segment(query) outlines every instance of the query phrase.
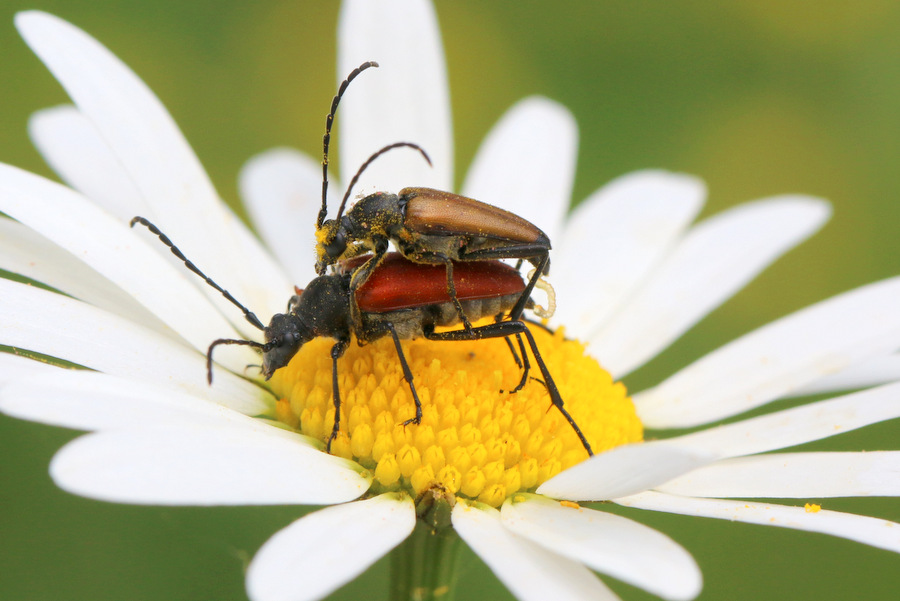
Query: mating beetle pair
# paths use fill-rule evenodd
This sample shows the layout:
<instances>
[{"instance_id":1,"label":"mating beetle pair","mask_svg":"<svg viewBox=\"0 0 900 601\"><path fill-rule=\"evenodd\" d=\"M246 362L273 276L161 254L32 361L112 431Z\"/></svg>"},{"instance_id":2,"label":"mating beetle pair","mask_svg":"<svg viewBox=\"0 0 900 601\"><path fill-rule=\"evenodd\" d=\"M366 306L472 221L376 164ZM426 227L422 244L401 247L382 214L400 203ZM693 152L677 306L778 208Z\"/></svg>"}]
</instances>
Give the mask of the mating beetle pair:
<instances>
[{"instance_id":1,"label":"mating beetle pair","mask_svg":"<svg viewBox=\"0 0 900 601\"><path fill-rule=\"evenodd\" d=\"M323 204L318 220L317 277L289 301L287 313L274 315L267 327L249 310L192 264L160 230L141 216L131 221L147 226L190 269L241 309L249 324L263 331L266 343L240 339L218 339L210 345L207 355L208 379L212 379L212 352L218 345L245 345L261 350L263 357L262 372L266 379L292 359L304 343L323 335L337 340L331 350L334 415L333 429L325 445L328 451L339 431L341 406L337 364L354 335L360 345L391 335L417 411L404 425L421 423L422 408L399 340L423 337L431 340L452 341L505 337L518 363L519 359L508 337L515 336L522 356L523 378L513 393L526 383L529 366L523 336L535 357L552 402L575 431L590 456L592 447L568 412L521 313L527 308L534 308L530 295L548 266L550 241L535 225L507 211L464 197L425 188L405 188L399 195L376 193L361 200L342 218L342 213L351 190L363 170L382 153L399 146L411 146L427 156L417 145L403 142L387 146L370 157L352 179L335 220L327 222L327 158L331 127L340 99L350 82L362 71L377 64L369 62L354 70L340 86L327 119L323 147ZM526 285L516 269L497 260L501 258L525 259L536 266ZM462 322L462 330L435 332L436 326L448 326ZM474 327L471 321L493 316L495 322ZM402 254L387 252L389 241L393 241ZM336 269L326 275L329 265Z\"/></svg>"}]
</instances>

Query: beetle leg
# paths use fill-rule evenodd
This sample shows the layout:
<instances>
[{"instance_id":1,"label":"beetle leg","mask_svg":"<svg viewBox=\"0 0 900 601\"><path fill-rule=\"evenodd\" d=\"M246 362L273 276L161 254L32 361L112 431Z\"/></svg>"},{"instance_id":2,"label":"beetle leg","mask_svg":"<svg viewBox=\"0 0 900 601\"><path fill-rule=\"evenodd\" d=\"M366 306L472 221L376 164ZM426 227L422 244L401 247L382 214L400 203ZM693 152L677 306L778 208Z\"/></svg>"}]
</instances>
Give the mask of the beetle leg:
<instances>
[{"instance_id":1,"label":"beetle leg","mask_svg":"<svg viewBox=\"0 0 900 601\"><path fill-rule=\"evenodd\" d=\"M461 303L458 298L453 277L453 260L448 256L441 253L426 251L428 252L419 252L407 257L416 262L433 263L444 263L447 277L447 292L456 310L465 331L470 332L474 329L465 313Z\"/></svg>"},{"instance_id":2,"label":"beetle leg","mask_svg":"<svg viewBox=\"0 0 900 601\"><path fill-rule=\"evenodd\" d=\"M513 354L514 358L519 366L523 370L520 382L508 393L514 394L521 390L527 382L531 365L530 364L522 338L520 334L516 334L516 338L518 343L522 359L520 363L518 355L515 351L509 336L506 336L505 340ZM500 392L504 392L502 388Z\"/></svg>"},{"instance_id":3,"label":"beetle leg","mask_svg":"<svg viewBox=\"0 0 900 601\"><path fill-rule=\"evenodd\" d=\"M505 337L522 334L526 337L535 359L541 372L552 403L561 413L573 429L589 455L593 456L592 449L581 430L566 409L558 389L541 356L535 340L524 322L520 321L504 321L473 328L472 332L461 330L443 332L425 331L425 337L431 340L446 341L477 340L487 338Z\"/></svg>"},{"instance_id":4,"label":"beetle leg","mask_svg":"<svg viewBox=\"0 0 900 601\"><path fill-rule=\"evenodd\" d=\"M465 330L470 331L472 330L472 326L466 315L458 298L453 277L453 261L448 257L440 255L444 261L446 269L447 283L447 291L456 309Z\"/></svg>"},{"instance_id":5,"label":"beetle leg","mask_svg":"<svg viewBox=\"0 0 900 601\"><path fill-rule=\"evenodd\" d=\"M523 243L514 245L468 250L462 249L459 254L457 260L464 261L474 261L500 259L514 259L527 260L536 267L541 263L543 257L549 255L549 246L544 244L533 244ZM540 271L544 275L544 268Z\"/></svg>"},{"instance_id":6,"label":"beetle leg","mask_svg":"<svg viewBox=\"0 0 900 601\"><path fill-rule=\"evenodd\" d=\"M510 395L516 393L523 388L527 382L530 366L521 336L517 334L516 337L519 344L519 348L522 356L521 360L512 342L509 337L505 337L504 339L512 355L515 362L519 368L524 370L522 377L518 385L510 391ZM495 322L503 321L504 317L503 312L495 316Z\"/></svg>"},{"instance_id":7,"label":"beetle leg","mask_svg":"<svg viewBox=\"0 0 900 601\"><path fill-rule=\"evenodd\" d=\"M519 354L517 353L513 344L509 337L503 338L507 344L510 351L513 357L515 362L520 369L523 368L523 364L519 357ZM501 321L499 319L495 321Z\"/></svg>"},{"instance_id":8,"label":"beetle leg","mask_svg":"<svg viewBox=\"0 0 900 601\"><path fill-rule=\"evenodd\" d=\"M413 376L406 359L397 333L393 324L387 321L385 325L389 331L394 342L396 351L404 374L404 378L408 384L415 404L415 409L416 413L414 418L410 418L403 422L404 426L411 424L417 425L421 423L422 415L422 406L413 382Z\"/></svg>"},{"instance_id":9,"label":"beetle leg","mask_svg":"<svg viewBox=\"0 0 900 601\"><path fill-rule=\"evenodd\" d=\"M549 249L546 245L528 244L496 248L487 248L461 252L458 259L464 261L498 259L527 259L535 265L535 270L518 301L509 314L509 321L519 321L537 282L549 267Z\"/></svg>"},{"instance_id":10,"label":"beetle leg","mask_svg":"<svg viewBox=\"0 0 900 601\"><path fill-rule=\"evenodd\" d=\"M549 252L546 253L540 261L539 265L534 271L522 294L509 314L509 321L517 321L520 319L532 292L543 272L549 262Z\"/></svg>"},{"instance_id":11,"label":"beetle leg","mask_svg":"<svg viewBox=\"0 0 900 601\"><path fill-rule=\"evenodd\" d=\"M351 300L350 305L351 323L357 324L362 323L362 318L356 298L356 291L364 284L375 269L381 262L388 250L388 240L382 237L378 237L374 240L375 246L375 251L373 256L355 270L352 275L349 288Z\"/></svg>"},{"instance_id":12,"label":"beetle leg","mask_svg":"<svg viewBox=\"0 0 900 601\"><path fill-rule=\"evenodd\" d=\"M340 408L341 404L338 377L338 359L342 357L349 343L349 339L343 339L337 341L331 350L331 354L333 365L332 373L333 395L333 402L335 411L332 431L326 443L326 452L330 454L331 445L339 432L340 422Z\"/></svg>"}]
</instances>

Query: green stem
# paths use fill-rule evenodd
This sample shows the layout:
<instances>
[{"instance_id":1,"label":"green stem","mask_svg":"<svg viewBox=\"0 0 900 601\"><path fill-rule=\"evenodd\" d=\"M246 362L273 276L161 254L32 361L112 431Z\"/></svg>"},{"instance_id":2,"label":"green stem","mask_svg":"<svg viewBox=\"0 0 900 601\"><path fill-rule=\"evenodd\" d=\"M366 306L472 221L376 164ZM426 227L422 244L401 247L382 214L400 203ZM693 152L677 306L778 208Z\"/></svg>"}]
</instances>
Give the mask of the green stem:
<instances>
[{"instance_id":1,"label":"green stem","mask_svg":"<svg viewBox=\"0 0 900 601\"><path fill-rule=\"evenodd\" d=\"M412 534L391 552L391 600L396 601L452 601L453 597L459 556L462 547L461 540L449 523L449 509L445 506L434 512L435 506L428 507L424 512L421 502L419 506L419 518Z\"/></svg>"}]
</instances>

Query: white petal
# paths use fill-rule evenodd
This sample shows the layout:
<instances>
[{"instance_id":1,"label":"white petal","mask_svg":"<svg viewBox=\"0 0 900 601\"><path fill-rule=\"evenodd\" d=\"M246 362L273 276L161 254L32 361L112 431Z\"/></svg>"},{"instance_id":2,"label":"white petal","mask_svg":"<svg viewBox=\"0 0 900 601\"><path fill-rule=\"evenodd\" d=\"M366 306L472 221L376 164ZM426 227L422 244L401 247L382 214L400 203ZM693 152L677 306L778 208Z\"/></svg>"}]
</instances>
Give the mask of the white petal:
<instances>
[{"instance_id":1,"label":"white petal","mask_svg":"<svg viewBox=\"0 0 900 601\"><path fill-rule=\"evenodd\" d=\"M665 440L660 442L690 451L707 453L723 458L767 452L833 436L872 424L900 417L900 382L824 401L817 402Z\"/></svg>"},{"instance_id":2,"label":"white petal","mask_svg":"<svg viewBox=\"0 0 900 601\"><path fill-rule=\"evenodd\" d=\"M101 308L170 336L177 336L172 330L120 288L60 247L31 229L11 219L0 218L0 268L24 276L52 287Z\"/></svg>"},{"instance_id":3,"label":"white petal","mask_svg":"<svg viewBox=\"0 0 900 601\"><path fill-rule=\"evenodd\" d=\"M77 193L68 188L14 167L0 164L0 210L26 225L69 252L125 291L200 351L205 350L211 341L235 332L214 306L187 281L185 274L170 265L126 224L121 223ZM241 314L232 306L231 313Z\"/></svg>"},{"instance_id":4,"label":"white petal","mask_svg":"<svg viewBox=\"0 0 900 601\"><path fill-rule=\"evenodd\" d=\"M561 232L563 220L570 206L577 157L578 135L577 126L570 112L560 104L542 97L531 97L520 101L507 112L488 134L478 151L462 188L463 195L509 210L532 222L540 228L554 241Z\"/></svg>"},{"instance_id":5,"label":"white petal","mask_svg":"<svg viewBox=\"0 0 900 601\"><path fill-rule=\"evenodd\" d=\"M830 206L820 199L800 196L782 196L744 204L706 220L695 227L673 248L664 261L621 311L591 338L591 351L616 378L621 377L643 364L669 345L701 319L742 288L777 258L810 236L822 226L830 215Z\"/></svg>"},{"instance_id":6,"label":"white petal","mask_svg":"<svg viewBox=\"0 0 900 601\"><path fill-rule=\"evenodd\" d=\"M813 498L863 496L900 496L900 451L887 452L855 452L791 453L732 458L700 468L657 487L662 492L684 496L718 497Z\"/></svg>"},{"instance_id":7,"label":"white petal","mask_svg":"<svg viewBox=\"0 0 900 601\"><path fill-rule=\"evenodd\" d=\"M688 175L651 170L631 173L613 180L576 207L566 224L562 235L554 240L554 259L551 270L551 281L558 291L558 319L560 323L578 327L586 335L596 330L630 297L635 288L664 257L702 207L707 190L701 180Z\"/></svg>"},{"instance_id":8,"label":"white petal","mask_svg":"<svg viewBox=\"0 0 900 601\"><path fill-rule=\"evenodd\" d=\"M2 394L3 387L13 380L19 378L39 377L48 374L65 369L38 360L6 352L0 352L0 394Z\"/></svg>"},{"instance_id":9,"label":"white petal","mask_svg":"<svg viewBox=\"0 0 900 601\"><path fill-rule=\"evenodd\" d=\"M327 504L352 500L367 491L370 480L361 475L359 466L313 449L299 436L291 438L286 432L270 427L265 431L254 431L245 427L195 423L164 427L155 426L101 431L83 436L64 446L51 461L50 473L56 484L71 493L112 502L169 505Z\"/></svg>"},{"instance_id":10,"label":"white petal","mask_svg":"<svg viewBox=\"0 0 900 601\"><path fill-rule=\"evenodd\" d=\"M352 83L342 102L337 121L341 124L337 147L340 157L342 178L346 183L369 156L384 146L399 141L413 142L423 147L432 159L433 169L415 151L402 149L390 153L373 163L355 188L356 192L386 191L395 193L407 186L426 186L449 191L453 186L453 141L446 67L437 19L431 3L426 0L384 0L374 3L368 0L348 0L342 4L338 34L338 82L363 62L373 60L379 63L379 68L369 70ZM335 196L331 196L330 217L337 211Z\"/></svg>"},{"instance_id":11,"label":"white petal","mask_svg":"<svg viewBox=\"0 0 900 601\"><path fill-rule=\"evenodd\" d=\"M715 460L716 456L693 447L670 445L665 441L624 445L596 455L563 471L539 486L536 493L559 499L578 501L598 501L625 496L646 490Z\"/></svg>"},{"instance_id":12,"label":"white petal","mask_svg":"<svg viewBox=\"0 0 900 601\"><path fill-rule=\"evenodd\" d=\"M255 226L268 246L287 269L294 282L302 287L315 277L314 227L320 206L322 179L322 166L306 155L292 149L277 148L256 156L246 163L239 176L239 186L248 212ZM339 182L333 180L329 174L331 198L336 192L340 195L342 190Z\"/></svg>"},{"instance_id":13,"label":"white petal","mask_svg":"<svg viewBox=\"0 0 900 601\"><path fill-rule=\"evenodd\" d=\"M96 370L133 379L139 382L153 382L171 386L202 398L207 398L248 415L262 414L268 411L261 388L223 369L216 371L213 387L207 384L205 359L203 355L141 326L76 300L31 286L0 279L0 344L21 348L66 360ZM224 355L219 358L235 361L241 357Z\"/></svg>"},{"instance_id":14,"label":"white petal","mask_svg":"<svg viewBox=\"0 0 900 601\"><path fill-rule=\"evenodd\" d=\"M833 374L826 375L795 391L796 396L826 393L867 387L900 380L900 355L893 354L879 357L873 357Z\"/></svg>"},{"instance_id":15,"label":"white petal","mask_svg":"<svg viewBox=\"0 0 900 601\"><path fill-rule=\"evenodd\" d=\"M481 558L519 601L545 601L549 599L589 599L594 601L617 600L617 596L581 563L566 558L514 534L502 525L499 511L486 506L471 507L458 502L452 512L453 527L474 552Z\"/></svg>"},{"instance_id":16,"label":"white petal","mask_svg":"<svg viewBox=\"0 0 900 601\"><path fill-rule=\"evenodd\" d=\"M712 518L816 532L844 538L891 551L900 552L900 524L877 518L823 510L816 512L807 511L802 507L790 507L760 503L712 499L699 499L652 492L647 492L614 501L625 506L679 514Z\"/></svg>"},{"instance_id":17,"label":"white petal","mask_svg":"<svg viewBox=\"0 0 900 601\"><path fill-rule=\"evenodd\" d=\"M277 533L265 543L256 555L248 568L246 585L249 597L254 601L298 601L320 599L357 576L410 535L415 525L415 512L412 500L404 495L386 494L371 499L323 509L304 517Z\"/></svg>"},{"instance_id":18,"label":"white petal","mask_svg":"<svg viewBox=\"0 0 900 601\"><path fill-rule=\"evenodd\" d=\"M284 300L269 297L263 274L269 275L278 269L253 264L241 244L235 244L237 233L236 218L225 209L192 150L161 103L137 76L103 46L79 29L51 15L34 10L16 14L16 25L27 43L64 87L80 110L91 122L148 204L152 207L157 223L197 265L214 274L221 285L249 305L270 310L283 306ZM262 253L254 253L253 262L262 260ZM280 295L287 288L286 284L277 288Z\"/></svg>"},{"instance_id":19,"label":"white petal","mask_svg":"<svg viewBox=\"0 0 900 601\"><path fill-rule=\"evenodd\" d=\"M133 380L92 371L57 369L37 377L21 376L0 389L0 411L15 417L65 427L84 430L99 430L147 425L162 425L189 421L218 422L233 425L261 423L211 401L148 382L137 383Z\"/></svg>"},{"instance_id":20,"label":"white petal","mask_svg":"<svg viewBox=\"0 0 900 601\"><path fill-rule=\"evenodd\" d=\"M34 113L29 125L32 138L48 162L63 180L124 223L139 215L159 223L158 216L132 182L128 173L90 121L76 107L62 106ZM232 242L249 261L260 280L268 283L269 298L276 301L271 307L258 307L265 310L263 316L281 308L291 292L286 276L268 255L243 223L226 208L231 217L235 235ZM227 307L229 316L233 312L218 293L196 277L188 280L221 307ZM180 270L184 269L183 264L172 256L162 244L156 244L151 247L161 253ZM239 326L245 326L242 320L238 320Z\"/></svg>"},{"instance_id":21,"label":"white petal","mask_svg":"<svg viewBox=\"0 0 900 601\"><path fill-rule=\"evenodd\" d=\"M555 501L535 495L517 495L505 502L501 510L501 523L513 532L561 555L582 563L594 570L610 575L665 599L688 600L697 596L702 588L702 575L695 561L685 549L663 534L647 526L623 517L587 508L566 507Z\"/></svg>"},{"instance_id":22,"label":"white petal","mask_svg":"<svg viewBox=\"0 0 900 601\"><path fill-rule=\"evenodd\" d=\"M689 427L707 423L746 411L792 393L801 386L826 374L838 371L868 358L888 354L900 346L900 278L893 278L865 286L829 299L771 323L736 340L691 364L656 387L633 396L640 417L648 428Z\"/></svg>"},{"instance_id":23,"label":"white petal","mask_svg":"<svg viewBox=\"0 0 900 601\"><path fill-rule=\"evenodd\" d=\"M34 144L52 169L67 183L123 222L127 222L137 214L153 219L153 212L95 127L75 106L64 105L42 110L33 114L29 121L29 133Z\"/></svg>"}]
</instances>

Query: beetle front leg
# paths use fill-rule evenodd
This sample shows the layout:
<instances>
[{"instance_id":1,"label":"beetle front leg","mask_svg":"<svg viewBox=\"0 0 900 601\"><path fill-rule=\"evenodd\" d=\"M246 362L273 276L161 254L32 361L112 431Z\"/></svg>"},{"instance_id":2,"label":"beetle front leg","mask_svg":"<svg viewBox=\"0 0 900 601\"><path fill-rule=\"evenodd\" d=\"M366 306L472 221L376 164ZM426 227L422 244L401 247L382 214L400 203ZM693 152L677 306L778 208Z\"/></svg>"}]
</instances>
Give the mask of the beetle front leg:
<instances>
[{"instance_id":1,"label":"beetle front leg","mask_svg":"<svg viewBox=\"0 0 900 601\"><path fill-rule=\"evenodd\" d=\"M373 256L360 266L353 271L350 283L350 310L352 323L361 323L362 320L361 315L356 297L356 292L367 280L381 262L386 254L389 246L388 239L379 236L374 238L374 251Z\"/></svg>"},{"instance_id":2,"label":"beetle front leg","mask_svg":"<svg viewBox=\"0 0 900 601\"><path fill-rule=\"evenodd\" d=\"M332 373L333 393L333 402L335 411L332 431L326 443L326 452L330 453L332 443L338 434L340 425L340 408L341 404L338 377L338 366L337 368L338 359L342 357L349 343L349 339L344 340L338 340L331 350L331 354L333 365Z\"/></svg>"}]
</instances>

